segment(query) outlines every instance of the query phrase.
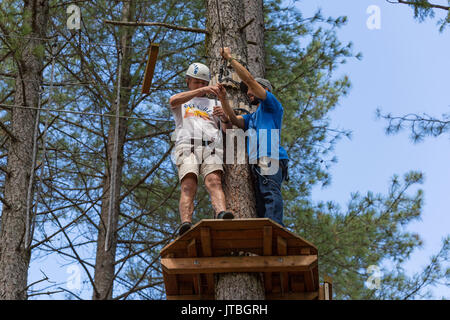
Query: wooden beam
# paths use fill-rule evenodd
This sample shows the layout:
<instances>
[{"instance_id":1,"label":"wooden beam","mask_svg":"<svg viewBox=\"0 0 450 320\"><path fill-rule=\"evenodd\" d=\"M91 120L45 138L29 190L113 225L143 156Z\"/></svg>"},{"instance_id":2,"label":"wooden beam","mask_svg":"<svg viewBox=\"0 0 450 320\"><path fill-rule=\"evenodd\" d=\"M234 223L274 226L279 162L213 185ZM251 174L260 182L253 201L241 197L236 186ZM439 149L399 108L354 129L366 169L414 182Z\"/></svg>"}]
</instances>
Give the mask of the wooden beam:
<instances>
[{"instance_id":1,"label":"wooden beam","mask_svg":"<svg viewBox=\"0 0 450 320\"><path fill-rule=\"evenodd\" d=\"M203 273L208 274L219 273L242 272L304 272L310 270L310 265L317 261L317 255L300 255L296 256L246 256L224 257L209 257L187 258L161 258L161 265L168 274L195 274Z\"/></svg>"},{"instance_id":2,"label":"wooden beam","mask_svg":"<svg viewBox=\"0 0 450 320\"><path fill-rule=\"evenodd\" d=\"M166 295L166 299L169 300L214 300L215 298L215 296L211 294L207 295Z\"/></svg>"},{"instance_id":3,"label":"wooden beam","mask_svg":"<svg viewBox=\"0 0 450 320\"><path fill-rule=\"evenodd\" d=\"M305 277L305 281L306 291L310 292L313 291L314 291L314 279L312 270L308 270L310 271L305 272L304 277Z\"/></svg>"},{"instance_id":4,"label":"wooden beam","mask_svg":"<svg viewBox=\"0 0 450 320\"><path fill-rule=\"evenodd\" d=\"M206 227L202 227L200 230L201 245L203 254L203 256L207 257L211 257L212 255L211 237L210 228Z\"/></svg>"},{"instance_id":5,"label":"wooden beam","mask_svg":"<svg viewBox=\"0 0 450 320\"><path fill-rule=\"evenodd\" d=\"M286 293L282 295L280 294L266 294L266 300L314 300L318 299L319 295L319 292L297 292L293 293Z\"/></svg>"},{"instance_id":6,"label":"wooden beam","mask_svg":"<svg viewBox=\"0 0 450 320\"><path fill-rule=\"evenodd\" d=\"M324 276L324 300L332 300L332 281L331 277L327 276Z\"/></svg>"},{"instance_id":7,"label":"wooden beam","mask_svg":"<svg viewBox=\"0 0 450 320\"><path fill-rule=\"evenodd\" d=\"M295 293L291 293L283 295L278 293L266 294L266 300L313 300L318 299L319 293L317 292L299 292ZM167 300L213 300L215 299L214 295L166 295Z\"/></svg>"},{"instance_id":8,"label":"wooden beam","mask_svg":"<svg viewBox=\"0 0 450 320\"><path fill-rule=\"evenodd\" d=\"M271 226L264 226L263 233L263 255L266 256L271 256L273 251L272 244L273 231ZM265 273L264 274L264 281L265 289L266 293L270 293L272 290L272 273L268 272L267 272Z\"/></svg>"},{"instance_id":9,"label":"wooden beam","mask_svg":"<svg viewBox=\"0 0 450 320\"><path fill-rule=\"evenodd\" d=\"M279 256L287 256L287 241L279 235L277 238L277 252ZM286 291L286 294L289 290L289 284L288 273L284 272L285 273L281 272L280 275L281 292L282 296Z\"/></svg>"},{"instance_id":10,"label":"wooden beam","mask_svg":"<svg viewBox=\"0 0 450 320\"><path fill-rule=\"evenodd\" d=\"M208 227L201 227L200 231L200 235L202 251L204 257L211 257L212 255L212 250L211 235L210 228ZM214 292L215 283L214 276L213 274L208 274L206 275L207 285L207 292L211 294L212 293ZM198 273L204 273L202 272L195 272Z\"/></svg>"},{"instance_id":11,"label":"wooden beam","mask_svg":"<svg viewBox=\"0 0 450 320\"><path fill-rule=\"evenodd\" d=\"M151 86L155 68L157 57L159 50L159 44L152 43L150 46L147 63L144 76L142 91L143 94L149 94L149 91Z\"/></svg>"},{"instance_id":12,"label":"wooden beam","mask_svg":"<svg viewBox=\"0 0 450 320\"><path fill-rule=\"evenodd\" d=\"M166 290L166 294L169 295L175 295L179 294L179 289L176 275L169 275L166 270L165 271L163 267L163 278ZM172 254L167 255L168 258L172 258L175 256Z\"/></svg>"},{"instance_id":13,"label":"wooden beam","mask_svg":"<svg viewBox=\"0 0 450 320\"><path fill-rule=\"evenodd\" d=\"M187 247L188 258L189 257L196 257L198 256L196 246L196 240L194 237L189 243ZM198 294L202 293L199 291L201 290L200 279L200 275L196 275L193 275L193 279L194 293L198 295Z\"/></svg>"}]
</instances>

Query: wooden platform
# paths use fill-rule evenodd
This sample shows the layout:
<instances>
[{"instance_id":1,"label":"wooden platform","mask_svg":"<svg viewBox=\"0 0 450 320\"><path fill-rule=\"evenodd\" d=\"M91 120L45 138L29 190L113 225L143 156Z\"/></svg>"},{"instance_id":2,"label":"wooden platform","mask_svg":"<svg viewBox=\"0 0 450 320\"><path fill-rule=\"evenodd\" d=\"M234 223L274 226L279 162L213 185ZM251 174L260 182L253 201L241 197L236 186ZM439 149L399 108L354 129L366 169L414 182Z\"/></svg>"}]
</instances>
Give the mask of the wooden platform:
<instances>
[{"instance_id":1,"label":"wooden platform","mask_svg":"<svg viewBox=\"0 0 450 320\"><path fill-rule=\"evenodd\" d=\"M206 219L199 222L189 231L162 249L161 254L161 262L166 290L167 299L214 299L214 274L219 273L242 272L261 272L263 276L267 300L276 299L299 299L303 300L322 299L326 296L325 292L319 284L317 249L313 244L290 232L278 224L267 218L259 219L218 220ZM331 286L327 286L327 290L331 290ZM331 297L330 291L326 293Z\"/></svg>"}]
</instances>

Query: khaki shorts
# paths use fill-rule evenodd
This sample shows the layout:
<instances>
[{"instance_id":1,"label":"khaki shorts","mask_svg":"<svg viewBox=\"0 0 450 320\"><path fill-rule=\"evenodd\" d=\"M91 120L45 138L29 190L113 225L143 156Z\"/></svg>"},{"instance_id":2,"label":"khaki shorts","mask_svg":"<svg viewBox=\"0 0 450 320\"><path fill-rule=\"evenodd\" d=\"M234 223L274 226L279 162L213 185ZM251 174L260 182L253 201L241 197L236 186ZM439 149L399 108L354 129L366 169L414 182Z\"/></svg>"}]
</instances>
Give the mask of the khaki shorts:
<instances>
[{"instance_id":1,"label":"khaki shorts","mask_svg":"<svg viewBox=\"0 0 450 320\"><path fill-rule=\"evenodd\" d=\"M192 154L192 146L189 144L180 144L175 147L175 159L178 170L178 174L180 181L189 173L194 173L198 179L199 174L204 178L209 174L215 171L223 171L223 148L221 145L213 148L213 145L205 146L199 145L194 147L194 151Z\"/></svg>"}]
</instances>

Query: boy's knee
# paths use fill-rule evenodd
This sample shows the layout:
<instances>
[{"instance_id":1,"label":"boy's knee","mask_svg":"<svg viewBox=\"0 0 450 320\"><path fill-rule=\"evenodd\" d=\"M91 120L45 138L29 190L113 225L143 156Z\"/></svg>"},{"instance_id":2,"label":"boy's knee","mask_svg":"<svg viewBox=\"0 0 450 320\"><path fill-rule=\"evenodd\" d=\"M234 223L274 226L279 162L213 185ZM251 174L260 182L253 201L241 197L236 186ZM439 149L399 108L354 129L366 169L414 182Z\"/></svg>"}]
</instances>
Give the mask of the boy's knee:
<instances>
[{"instance_id":1,"label":"boy's knee","mask_svg":"<svg viewBox=\"0 0 450 320\"><path fill-rule=\"evenodd\" d=\"M205 185L207 189L212 191L220 189L222 189L222 182L221 175L217 173L211 173L205 177Z\"/></svg>"}]
</instances>

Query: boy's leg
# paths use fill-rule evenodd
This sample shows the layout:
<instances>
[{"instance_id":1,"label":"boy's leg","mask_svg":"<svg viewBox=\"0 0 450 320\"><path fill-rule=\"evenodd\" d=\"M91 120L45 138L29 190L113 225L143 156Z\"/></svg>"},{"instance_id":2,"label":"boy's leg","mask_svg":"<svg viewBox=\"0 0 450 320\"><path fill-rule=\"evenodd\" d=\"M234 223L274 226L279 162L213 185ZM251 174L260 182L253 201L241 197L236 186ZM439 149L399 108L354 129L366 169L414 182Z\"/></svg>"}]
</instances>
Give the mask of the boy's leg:
<instances>
[{"instance_id":1,"label":"boy's leg","mask_svg":"<svg viewBox=\"0 0 450 320\"><path fill-rule=\"evenodd\" d=\"M181 192L180 196L179 207L181 222L192 222L192 218L194 209L194 201L197 189L197 178L196 174L192 173L188 173L182 178L181 183Z\"/></svg>"},{"instance_id":2,"label":"boy's leg","mask_svg":"<svg viewBox=\"0 0 450 320\"><path fill-rule=\"evenodd\" d=\"M203 162L200 167L201 174L204 178L205 186L210 196L212 205L215 212L215 217L218 217L221 212L224 219L232 219L234 214L226 211L226 205L225 196L222 185L223 163L223 153L222 144L220 143L216 145L212 145L203 148Z\"/></svg>"},{"instance_id":3,"label":"boy's leg","mask_svg":"<svg viewBox=\"0 0 450 320\"><path fill-rule=\"evenodd\" d=\"M207 174L204 180L205 182L205 186L210 196L212 205L216 215L221 212L226 210L225 194L224 194L222 186L222 171L218 170Z\"/></svg>"},{"instance_id":4,"label":"boy's leg","mask_svg":"<svg viewBox=\"0 0 450 320\"><path fill-rule=\"evenodd\" d=\"M194 201L197 190L197 179L199 172L199 162L195 152L192 152L191 145L187 144L188 145L182 145L176 146L177 164L179 178L181 183L181 190L179 203L179 207L181 222L192 222L192 217L194 209Z\"/></svg>"}]
</instances>

